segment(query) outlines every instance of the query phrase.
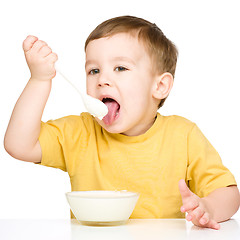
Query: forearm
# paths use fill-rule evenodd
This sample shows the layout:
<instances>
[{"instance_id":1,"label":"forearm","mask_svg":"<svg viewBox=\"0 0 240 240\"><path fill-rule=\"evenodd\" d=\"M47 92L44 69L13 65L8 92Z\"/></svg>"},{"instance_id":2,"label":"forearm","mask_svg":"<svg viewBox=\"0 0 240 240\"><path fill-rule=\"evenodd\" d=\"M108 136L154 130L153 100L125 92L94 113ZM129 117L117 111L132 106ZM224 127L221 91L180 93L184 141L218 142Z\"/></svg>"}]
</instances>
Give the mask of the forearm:
<instances>
[{"instance_id":1,"label":"forearm","mask_svg":"<svg viewBox=\"0 0 240 240\"><path fill-rule=\"evenodd\" d=\"M220 222L230 219L237 211L239 207L240 203L240 197L238 188L235 186L228 186L230 187L226 187L217 189L210 194L206 197L202 199L212 215L212 217L215 221Z\"/></svg>"},{"instance_id":2,"label":"forearm","mask_svg":"<svg viewBox=\"0 0 240 240\"><path fill-rule=\"evenodd\" d=\"M7 151L14 157L23 160L29 155L37 143L40 132L41 124L41 119L43 112L45 106L51 89L51 81L39 81L36 79L30 79L18 100L14 108L7 130L5 136L4 144Z\"/></svg>"}]
</instances>

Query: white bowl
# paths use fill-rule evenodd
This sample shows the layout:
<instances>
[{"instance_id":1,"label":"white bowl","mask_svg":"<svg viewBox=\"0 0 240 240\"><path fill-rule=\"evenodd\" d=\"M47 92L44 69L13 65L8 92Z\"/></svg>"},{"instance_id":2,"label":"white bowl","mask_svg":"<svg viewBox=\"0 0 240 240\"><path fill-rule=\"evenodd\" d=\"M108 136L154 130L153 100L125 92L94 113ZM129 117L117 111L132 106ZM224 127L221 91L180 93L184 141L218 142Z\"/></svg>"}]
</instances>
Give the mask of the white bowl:
<instances>
[{"instance_id":1,"label":"white bowl","mask_svg":"<svg viewBox=\"0 0 240 240\"><path fill-rule=\"evenodd\" d=\"M133 211L139 197L138 193L131 192L123 190L124 191L75 191L66 193L67 200L74 215L78 221L85 225L118 225L126 223Z\"/></svg>"}]
</instances>

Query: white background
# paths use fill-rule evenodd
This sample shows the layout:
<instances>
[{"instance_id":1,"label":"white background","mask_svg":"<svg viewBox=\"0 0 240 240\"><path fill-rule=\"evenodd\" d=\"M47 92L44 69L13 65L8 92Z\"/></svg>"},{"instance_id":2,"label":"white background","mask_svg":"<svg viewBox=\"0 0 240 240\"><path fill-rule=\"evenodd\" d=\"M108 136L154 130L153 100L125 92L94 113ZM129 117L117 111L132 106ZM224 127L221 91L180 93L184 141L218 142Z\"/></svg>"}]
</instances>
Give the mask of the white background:
<instances>
[{"instance_id":1,"label":"white background","mask_svg":"<svg viewBox=\"0 0 240 240\"><path fill-rule=\"evenodd\" d=\"M179 58L174 87L164 106L160 111L163 115L177 114L196 122L202 131L221 155L223 162L234 174L239 184L240 180L239 162L240 158L240 116L239 112L240 96L239 58L240 54L240 18L238 1L204 0L198 1L188 0L148 1L133 0L110 1L102 0L79 1L69 0L43 0L39 1L31 0L1 0L0 9L0 115L0 218L69 218L69 209L64 193L71 190L67 173L54 169L40 166L15 160L6 153L3 147L3 138L14 104L21 93L30 76L24 57L22 49L22 41L30 34L35 35L49 44L59 57L58 66L78 87L85 88L84 55L84 42L90 32L100 23L109 18L124 15L132 15L144 18L155 23L162 29L166 36L176 44L179 50ZM43 116L43 121L81 112L85 110L75 90L59 76L54 79L52 91ZM240 217L239 211L234 217Z\"/></svg>"}]
</instances>

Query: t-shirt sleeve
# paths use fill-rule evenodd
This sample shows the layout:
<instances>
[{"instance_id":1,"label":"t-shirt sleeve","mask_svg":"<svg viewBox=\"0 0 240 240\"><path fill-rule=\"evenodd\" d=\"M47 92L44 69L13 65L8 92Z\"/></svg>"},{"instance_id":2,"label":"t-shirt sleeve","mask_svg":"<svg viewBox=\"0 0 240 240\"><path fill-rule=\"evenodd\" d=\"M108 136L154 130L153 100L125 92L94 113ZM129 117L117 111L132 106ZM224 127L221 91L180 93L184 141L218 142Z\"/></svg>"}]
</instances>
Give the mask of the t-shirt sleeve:
<instances>
[{"instance_id":1,"label":"t-shirt sleeve","mask_svg":"<svg viewBox=\"0 0 240 240\"><path fill-rule=\"evenodd\" d=\"M63 137L64 120L58 119L60 120L51 120L47 122L41 122L41 129L39 139L40 144L42 152L42 158L40 163L39 164L50 167L58 168L64 171L66 171L66 167L63 149L62 147Z\"/></svg>"},{"instance_id":2,"label":"t-shirt sleeve","mask_svg":"<svg viewBox=\"0 0 240 240\"><path fill-rule=\"evenodd\" d=\"M218 188L224 187L232 185L237 185L234 177L228 169L224 166L220 157L218 153L202 133L198 127L195 124L188 135L188 159L187 178L188 184L191 190L200 197L205 197L213 191Z\"/></svg>"}]
</instances>

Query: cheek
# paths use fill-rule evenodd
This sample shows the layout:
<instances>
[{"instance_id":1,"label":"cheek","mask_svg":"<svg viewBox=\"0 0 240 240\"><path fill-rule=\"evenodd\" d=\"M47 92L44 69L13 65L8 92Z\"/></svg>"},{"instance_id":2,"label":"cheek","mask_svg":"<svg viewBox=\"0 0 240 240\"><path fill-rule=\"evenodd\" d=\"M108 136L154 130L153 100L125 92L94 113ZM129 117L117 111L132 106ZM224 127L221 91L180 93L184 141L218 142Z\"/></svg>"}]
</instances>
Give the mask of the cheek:
<instances>
[{"instance_id":1,"label":"cheek","mask_svg":"<svg viewBox=\"0 0 240 240\"><path fill-rule=\"evenodd\" d=\"M94 94L94 86L93 81L91 81L87 79L86 82L86 86L87 94L92 95Z\"/></svg>"},{"instance_id":2,"label":"cheek","mask_svg":"<svg viewBox=\"0 0 240 240\"><path fill-rule=\"evenodd\" d=\"M135 86L131 86L129 89L128 87L124 93L124 98L127 105L128 106L133 110L135 111L139 106L144 106L142 105L146 103L147 96L146 94L146 90L143 89L142 86L136 85Z\"/></svg>"},{"instance_id":3,"label":"cheek","mask_svg":"<svg viewBox=\"0 0 240 240\"><path fill-rule=\"evenodd\" d=\"M146 78L141 78L141 76L137 76L134 80L135 81L130 81L130 82L127 87L126 85L126 90L127 94L133 97L133 96L137 96L141 97L142 96L144 98L149 95L150 89L151 88L150 83L150 79Z\"/></svg>"}]
</instances>

